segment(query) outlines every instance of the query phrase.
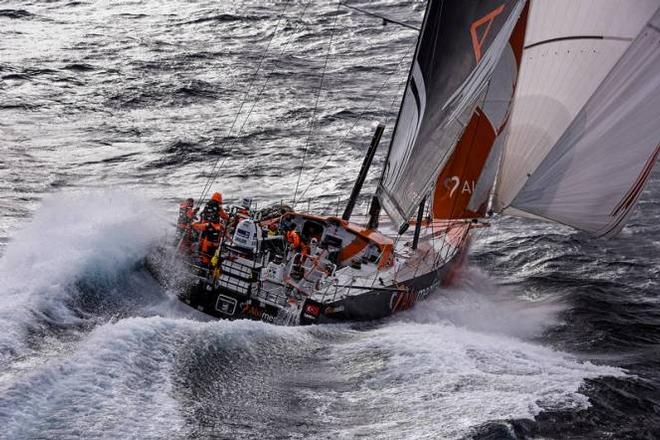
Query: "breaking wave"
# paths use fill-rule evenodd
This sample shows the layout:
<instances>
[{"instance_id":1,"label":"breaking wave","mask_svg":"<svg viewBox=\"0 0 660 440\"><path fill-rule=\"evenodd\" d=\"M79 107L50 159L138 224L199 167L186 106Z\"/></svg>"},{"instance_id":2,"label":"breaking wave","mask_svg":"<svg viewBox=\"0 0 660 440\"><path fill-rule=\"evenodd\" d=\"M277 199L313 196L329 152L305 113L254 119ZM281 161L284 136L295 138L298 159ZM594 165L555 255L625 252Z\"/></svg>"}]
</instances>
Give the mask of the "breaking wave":
<instances>
[{"instance_id":1,"label":"breaking wave","mask_svg":"<svg viewBox=\"0 0 660 440\"><path fill-rule=\"evenodd\" d=\"M46 197L34 216L10 241L0 262L0 365L6 365L10 360L28 355L40 346L43 339L69 329L83 329L119 313L139 296L143 302L150 292L147 278L136 275L140 268L140 263L151 245L163 234L165 225L158 206L127 191L99 191L97 192L58 194ZM126 290L130 286L130 295Z\"/></svg>"},{"instance_id":2,"label":"breaking wave","mask_svg":"<svg viewBox=\"0 0 660 440\"><path fill-rule=\"evenodd\" d=\"M186 320L152 317L148 318L129 318L96 327L68 356L53 359L7 386L0 398L0 423L7 438L67 438L78 435L88 439L190 438L208 418L224 420L217 428L228 435L246 424L252 418L257 422L265 413L250 411L251 403L267 411L275 418L286 410L276 393L266 387L260 392L252 387L292 365L295 347L304 347L311 337L300 329L282 328L249 321L203 323Z\"/></svg>"}]
</instances>

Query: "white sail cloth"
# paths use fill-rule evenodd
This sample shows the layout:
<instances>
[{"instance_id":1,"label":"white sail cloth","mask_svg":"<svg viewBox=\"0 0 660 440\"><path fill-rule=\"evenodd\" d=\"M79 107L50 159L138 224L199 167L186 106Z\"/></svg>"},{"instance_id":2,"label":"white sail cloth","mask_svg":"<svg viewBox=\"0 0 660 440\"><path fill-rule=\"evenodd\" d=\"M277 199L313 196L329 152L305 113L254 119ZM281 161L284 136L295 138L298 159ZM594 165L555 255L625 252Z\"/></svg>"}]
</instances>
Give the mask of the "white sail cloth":
<instances>
[{"instance_id":1,"label":"white sail cloth","mask_svg":"<svg viewBox=\"0 0 660 440\"><path fill-rule=\"evenodd\" d=\"M620 230L639 195L654 163L660 136L660 125L657 121L660 104L660 68L658 0L537 0L532 2L520 78L505 144L495 197L495 209L517 215L528 213L581 229L596 235L614 234Z\"/></svg>"}]
</instances>

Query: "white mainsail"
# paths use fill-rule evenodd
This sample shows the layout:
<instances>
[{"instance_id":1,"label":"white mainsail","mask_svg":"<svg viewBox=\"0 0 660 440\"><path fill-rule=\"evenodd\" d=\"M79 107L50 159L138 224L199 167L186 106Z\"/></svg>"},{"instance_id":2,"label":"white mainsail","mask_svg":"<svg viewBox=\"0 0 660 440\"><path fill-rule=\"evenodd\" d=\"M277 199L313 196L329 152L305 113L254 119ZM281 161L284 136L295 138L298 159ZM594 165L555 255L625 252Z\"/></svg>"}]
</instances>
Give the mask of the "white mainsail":
<instances>
[{"instance_id":1,"label":"white mainsail","mask_svg":"<svg viewBox=\"0 0 660 440\"><path fill-rule=\"evenodd\" d=\"M620 230L640 194L657 157L660 128L657 119L660 106L660 0L532 0L520 78L507 133L495 197L495 209L506 213L546 218L598 235L615 234Z\"/></svg>"}]
</instances>

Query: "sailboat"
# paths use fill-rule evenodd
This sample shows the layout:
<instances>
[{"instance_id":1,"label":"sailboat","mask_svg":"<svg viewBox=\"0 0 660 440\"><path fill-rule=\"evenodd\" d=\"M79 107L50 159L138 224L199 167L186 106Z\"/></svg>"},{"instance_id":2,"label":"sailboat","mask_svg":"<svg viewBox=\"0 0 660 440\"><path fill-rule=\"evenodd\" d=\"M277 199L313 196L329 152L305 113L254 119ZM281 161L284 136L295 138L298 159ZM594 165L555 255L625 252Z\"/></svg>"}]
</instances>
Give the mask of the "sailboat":
<instances>
[{"instance_id":1,"label":"sailboat","mask_svg":"<svg viewBox=\"0 0 660 440\"><path fill-rule=\"evenodd\" d=\"M660 11L656 0L638 0L633 4L619 0L472 0L428 1L384 167L364 225L351 221L354 208L385 127L378 126L342 217L324 216L284 208L254 211L236 209L212 258L202 265L195 253L178 257L185 267L180 299L208 315L229 319L245 318L290 325L378 319L409 308L451 281L464 259L473 229L488 227L487 218L493 212L549 220L602 236L619 233L644 188L659 151L660 125L655 121L660 104ZM293 232L303 243L293 243L286 239ZM386 224L379 219L383 210L391 221Z\"/></svg>"}]
</instances>

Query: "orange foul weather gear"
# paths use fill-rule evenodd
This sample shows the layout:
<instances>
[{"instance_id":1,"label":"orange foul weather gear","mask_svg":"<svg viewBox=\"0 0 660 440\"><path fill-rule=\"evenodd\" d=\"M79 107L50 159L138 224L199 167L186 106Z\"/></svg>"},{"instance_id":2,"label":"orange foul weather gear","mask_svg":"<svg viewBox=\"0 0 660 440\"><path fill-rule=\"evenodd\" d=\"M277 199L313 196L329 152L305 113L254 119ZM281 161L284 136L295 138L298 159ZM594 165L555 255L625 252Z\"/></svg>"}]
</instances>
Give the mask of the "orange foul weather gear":
<instances>
[{"instance_id":1,"label":"orange foul weather gear","mask_svg":"<svg viewBox=\"0 0 660 440\"><path fill-rule=\"evenodd\" d=\"M200 262L204 265L208 265L219 245L223 234L223 228L221 224L208 222L199 222L192 225L195 230L200 231L199 246L199 256Z\"/></svg>"},{"instance_id":2,"label":"orange foul weather gear","mask_svg":"<svg viewBox=\"0 0 660 440\"><path fill-rule=\"evenodd\" d=\"M194 200L190 198L179 205L179 215L177 223L177 239L179 242L179 246L178 250L185 253L191 253L194 239L191 226L197 211L193 208L194 204Z\"/></svg>"},{"instance_id":3,"label":"orange foul weather gear","mask_svg":"<svg viewBox=\"0 0 660 440\"><path fill-rule=\"evenodd\" d=\"M218 223L221 220L227 221L229 219L229 215L225 212L222 206L222 198L219 193L215 193L210 201L209 200L205 206L201 216L204 220Z\"/></svg>"},{"instance_id":4,"label":"orange foul weather gear","mask_svg":"<svg viewBox=\"0 0 660 440\"><path fill-rule=\"evenodd\" d=\"M179 215L177 223L178 230L184 230L189 229L191 223L195 216L194 203L193 199L189 199L179 204Z\"/></svg>"},{"instance_id":5,"label":"orange foul weather gear","mask_svg":"<svg viewBox=\"0 0 660 440\"><path fill-rule=\"evenodd\" d=\"M286 236L287 242L291 244L293 248L299 250L301 247L301 239L299 235L295 230L290 230L292 231L287 232Z\"/></svg>"}]
</instances>

